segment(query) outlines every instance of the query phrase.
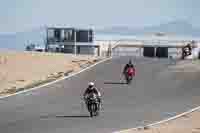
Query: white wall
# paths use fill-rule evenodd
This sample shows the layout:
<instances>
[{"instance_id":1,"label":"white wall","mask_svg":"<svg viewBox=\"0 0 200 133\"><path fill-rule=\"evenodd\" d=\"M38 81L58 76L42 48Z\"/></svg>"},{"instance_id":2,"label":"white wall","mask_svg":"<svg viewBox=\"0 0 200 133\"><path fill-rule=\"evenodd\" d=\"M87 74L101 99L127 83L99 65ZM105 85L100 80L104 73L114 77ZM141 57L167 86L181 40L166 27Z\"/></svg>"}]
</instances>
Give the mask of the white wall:
<instances>
[{"instance_id":1,"label":"white wall","mask_svg":"<svg viewBox=\"0 0 200 133\"><path fill-rule=\"evenodd\" d=\"M180 59L182 55L182 51L181 48L176 49L178 48L168 48L168 56L172 56L174 59L178 59L179 58Z\"/></svg>"},{"instance_id":2,"label":"white wall","mask_svg":"<svg viewBox=\"0 0 200 133\"><path fill-rule=\"evenodd\" d=\"M112 54L114 56L140 56L140 48L130 47L115 47L117 48L113 49Z\"/></svg>"},{"instance_id":3,"label":"white wall","mask_svg":"<svg viewBox=\"0 0 200 133\"><path fill-rule=\"evenodd\" d=\"M93 55L95 52L95 48L91 47L89 47L81 46L80 49L80 53L78 54L89 54Z\"/></svg>"}]
</instances>

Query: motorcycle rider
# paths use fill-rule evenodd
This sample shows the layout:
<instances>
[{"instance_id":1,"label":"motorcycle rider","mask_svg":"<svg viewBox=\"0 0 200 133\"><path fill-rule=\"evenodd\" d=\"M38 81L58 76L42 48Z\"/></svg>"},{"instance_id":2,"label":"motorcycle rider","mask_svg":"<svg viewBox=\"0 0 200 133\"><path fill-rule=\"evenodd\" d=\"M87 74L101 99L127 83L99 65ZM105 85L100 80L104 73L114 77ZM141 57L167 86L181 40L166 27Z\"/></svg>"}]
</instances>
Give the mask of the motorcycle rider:
<instances>
[{"instance_id":1,"label":"motorcycle rider","mask_svg":"<svg viewBox=\"0 0 200 133\"><path fill-rule=\"evenodd\" d=\"M132 62L133 61L129 60L128 64L125 65L123 72L123 74L127 74L126 73L129 68L131 68L135 69L135 67Z\"/></svg>"},{"instance_id":2,"label":"motorcycle rider","mask_svg":"<svg viewBox=\"0 0 200 133\"><path fill-rule=\"evenodd\" d=\"M129 68L133 68L135 72L135 67L132 62L131 59L130 59L128 63L129 64L126 64L123 70L123 73L125 76L127 80L127 71Z\"/></svg>"},{"instance_id":3,"label":"motorcycle rider","mask_svg":"<svg viewBox=\"0 0 200 133\"><path fill-rule=\"evenodd\" d=\"M85 101L87 101L87 96L92 93L96 94L98 99L99 105L99 109L101 106L101 94L99 90L95 87L93 82L90 82L88 85L88 87L85 91L83 95Z\"/></svg>"}]
</instances>

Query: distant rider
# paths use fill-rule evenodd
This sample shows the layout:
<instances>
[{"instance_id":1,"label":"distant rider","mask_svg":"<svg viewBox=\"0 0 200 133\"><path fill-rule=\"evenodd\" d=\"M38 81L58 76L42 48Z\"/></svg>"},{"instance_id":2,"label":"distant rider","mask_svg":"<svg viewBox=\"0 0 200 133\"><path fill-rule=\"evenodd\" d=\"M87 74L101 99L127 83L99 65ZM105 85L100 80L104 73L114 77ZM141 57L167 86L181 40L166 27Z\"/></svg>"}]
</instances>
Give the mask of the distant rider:
<instances>
[{"instance_id":1,"label":"distant rider","mask_svg":"<svg viewBox=\"0 0 200 133\"><path fill-rule=\"evenodd\" d=\"M94 88L94 83L92 82L91 81L88 85L88 87L85 91L83 95L85 102L87 100L87 96L92 93L96 94L98 97L98 101L100 104L101 106L101 94L99 90L95 87Z\"/></svg>"},{"instance_id":2,"label":"distant rider","mask_svg":"<svg viewBox=\"0 0 200 133\"><path fill-rule=\"evenodd\" d=\"M135 68L131 60L129 60L129 63L125 65L123 72L123 74L127 75L126 74L126 73L129 68L133 68L135 71Z\"/></svg>"}]
</instances>

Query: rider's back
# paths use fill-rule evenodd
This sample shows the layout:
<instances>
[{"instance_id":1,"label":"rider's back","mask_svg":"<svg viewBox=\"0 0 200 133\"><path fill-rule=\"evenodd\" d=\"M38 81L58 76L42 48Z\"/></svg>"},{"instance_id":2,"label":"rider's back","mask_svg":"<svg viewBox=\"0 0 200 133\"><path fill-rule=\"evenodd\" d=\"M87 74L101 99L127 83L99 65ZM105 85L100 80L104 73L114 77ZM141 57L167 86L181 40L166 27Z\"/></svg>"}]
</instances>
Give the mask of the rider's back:
<instances>
[{"instance_id":1,"label":"rider's back","mask_svg":"<svg viewBox=\"0 0 200 133\"><path fill-rule=\"evenodd\" d=\"M95 93L93 94L98 94L98 92L96 88L92 89L87 88L85 93L88 94Z\"/></svg>"}]
</instances>

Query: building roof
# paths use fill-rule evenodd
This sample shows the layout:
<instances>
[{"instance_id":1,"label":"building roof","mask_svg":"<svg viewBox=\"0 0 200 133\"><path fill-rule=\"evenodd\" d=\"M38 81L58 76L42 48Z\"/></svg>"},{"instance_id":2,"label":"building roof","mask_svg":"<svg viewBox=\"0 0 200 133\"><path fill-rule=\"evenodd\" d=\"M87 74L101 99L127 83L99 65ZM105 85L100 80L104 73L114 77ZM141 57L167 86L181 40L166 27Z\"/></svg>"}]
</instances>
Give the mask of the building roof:
<instances>
[{"instance_id":1,"label":"building roof","mask_svg":"<svg viewBox=\"0 0 200 133\"><path fill-rule=\"evenodd\" d=\"M58 27L49 27L45 28L48 30L50 29L54 29L67 30L94 30L91 28L82 28L68 27L62 27L56 26Z\"/></svg>"},{"instance_id":2,"label":"building roof","mask_svg":"<svg viewBox=\"0 0 200 133\"><path fill-rule=\"evenodd\" d=\"M168 44L170 45L165 44L167 45L152 44L119 44L114 47L112 48L123 47L134 47L138 48L149 47L160 47L175 48L182 48L186 46L185 44L172 45ZM198 46L196 45L192 45L193 48L196 48Z\"/></svg>"}]
</instances>

